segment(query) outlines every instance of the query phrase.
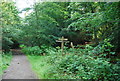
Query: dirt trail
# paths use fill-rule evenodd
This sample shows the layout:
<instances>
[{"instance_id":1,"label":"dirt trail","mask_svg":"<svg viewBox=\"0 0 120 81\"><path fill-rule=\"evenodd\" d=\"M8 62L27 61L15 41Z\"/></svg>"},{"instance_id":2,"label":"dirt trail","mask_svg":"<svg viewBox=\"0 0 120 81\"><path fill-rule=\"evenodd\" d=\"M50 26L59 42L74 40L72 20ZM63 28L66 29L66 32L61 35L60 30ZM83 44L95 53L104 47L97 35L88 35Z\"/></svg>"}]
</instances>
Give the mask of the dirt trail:
<instances>
[{"instance_id":1,"label":"dirt trail","mask_svg":"<svg viewBox=\"0 0 120 81\"><path fill-rule=\"evenodd\" d=\"M34 72L32 71L31 66L29 62L30 61L28 61L26 56L19 51L21 50L12 50L13 52L13 58L10 65L7 70L5 70L2 78L5 79L37 79L37 78Z\"/></svg>"}]
</instances>

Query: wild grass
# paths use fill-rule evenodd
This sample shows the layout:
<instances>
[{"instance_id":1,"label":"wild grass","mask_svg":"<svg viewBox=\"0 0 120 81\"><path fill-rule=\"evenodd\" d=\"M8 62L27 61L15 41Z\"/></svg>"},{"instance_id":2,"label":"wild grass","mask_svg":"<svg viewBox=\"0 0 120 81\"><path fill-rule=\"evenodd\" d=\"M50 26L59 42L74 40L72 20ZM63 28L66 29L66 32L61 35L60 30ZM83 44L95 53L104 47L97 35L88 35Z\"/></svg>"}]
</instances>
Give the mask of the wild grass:
<instances>
[{"instance_id":1,"label":"wild grass","mask_svg":"<svg viewBox=\"0 0 120 81\"><path fill-rule=\"evenodd\" d=\"M2 75L4 70L6 70L9 66L12 59L12 53L10 52L8 53L1 53L0 56L0 75Z\"/></svg>"},{"instance_id":2,"label":"wild grass","mask_svg":"<svg viewBox=\"0 0 120 81\"><path fill-rule=\"evenodd\" d=\"M34 49L35 53L33 54L32 54L33 52L29 54L28 53L29 50L24 50L26 55L26 51L27 53L28 58L32 66L32 68L37 74L40 79L81 79L86 80L90 79L99 80L99 79L107 81L111 81L115 79L117 80L119 77L119 68L118 64L114 64L110 63L110 60L111 59L100 56L95 56L94 52L95 54L101 53L101 51L97 51L97 53L95 49L92 49L94 48L90 46L86 46L86 49L66 49L64 50L64 54L59 50L48 49L46 53L45 51L45 54L35 54L36 52Z\"/></svg>"},{"instance_id":3,"label":"wild grass","mask_svg":"<svg viewBox=\"0 0 120 81\"><path fill-rule=\"evenodd\" d=\"M46 63L45 59L48 57L44 56L40 56L34 55L36 56L32 55L28 55L28 58L31 64L32 64L32 68L34 72L35 70L35 74L36 72L39 79L44 79L48 78L47 73L47 69L48 69L50 65L47 63Z\"/></svg>"}]
</instances>

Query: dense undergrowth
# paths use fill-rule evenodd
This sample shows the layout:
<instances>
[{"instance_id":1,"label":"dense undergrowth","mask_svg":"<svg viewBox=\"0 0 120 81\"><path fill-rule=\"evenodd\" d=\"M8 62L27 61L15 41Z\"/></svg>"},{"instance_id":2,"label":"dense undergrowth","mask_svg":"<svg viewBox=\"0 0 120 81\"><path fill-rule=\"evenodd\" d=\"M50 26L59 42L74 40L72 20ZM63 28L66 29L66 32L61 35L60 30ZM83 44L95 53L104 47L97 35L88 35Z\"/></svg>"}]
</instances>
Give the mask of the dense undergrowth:
<instances>
[{"instance_id":1,"label":"dense undergrowth","mask_svg":"<svg viewBox=\"0 0 120 81\"><path fill-rule=\"evenodd\" d=\"M0 63L0 74L1 76L3 72L6 68L7 70L8 65L9 66L12 59L12 53L10 52L6 53L2 52L4 53L0 54L0 60L1 58Z\"/></svg>"},{"instance_id":2,"label":"dense undergrowth","mask_svg":"<svg viewBox=\"0 0 120 81\"><path fill-rule=\"evenodd\" d=\"M24 45L21 47L25 47L22 50L25 54L28 54L28 57L32 65L33 69L38 75L39 78L48 79L83 79L83 80L87 79L99 80L110 81L114 81L114 80L118 81L120 77L119 75L120 71L119 62L116 62L116 64L111 63L111 58L114 53L115 55L115 53L110 51L110 50L113 46L108 42L107 42L103 44L102 42L102 44L95 47L88 45L86 45L84 49L79 49L81 48L75 49L65 47L64 54L62 53L60 47L56 48L44 46L38 47L39 46L31 47L26 47Z\"/></svg>"},{"instance_id":3,"label":"dense undergrowth","mask_svg":"<svg viewBox=\"0 0 120 81\"><path fill-rule=\"evenodd\" d=\"M106 81L106 80L113 81L120 81L119 78L120 69L119 64L120 66L120 59L117 57L120 57L120 28L119 24L120 16L119 18L120 12L120 8L119 10L120 2L44 2L43 0L42 4L38 2L33 2L33 6L26 8L22 9L18 9L16 2L18 0L7 2L5 1L7 0L2 0L2 4L0 4L0 16L2 35L2 50L5 50L5 52L9 52L11 48L15 48L22 44L21 46L23 52L28 55L29 59L32 64L33 69L34 69L40 78L65 79L90 79ZM76 47L73 49L65 47L64 52L64 54L62 53L60 48L54 48L50 46L52 46L56 47L56 46L60 45L55 41L58 40L63 36L68 39L69 43L66 46L70 47L70 42L73 42L74 45L84 45L84 47L80 46ZM11 59L11 55L6 54L2 54L3 56L3 64L0 60L0 68L4 69L8 66ZM95 43L95 45L86 45L84 44L90 43L90 42ZM23 13L27 14L24 14L24 18L20 17Z\"/></svg>"}]
</instances>

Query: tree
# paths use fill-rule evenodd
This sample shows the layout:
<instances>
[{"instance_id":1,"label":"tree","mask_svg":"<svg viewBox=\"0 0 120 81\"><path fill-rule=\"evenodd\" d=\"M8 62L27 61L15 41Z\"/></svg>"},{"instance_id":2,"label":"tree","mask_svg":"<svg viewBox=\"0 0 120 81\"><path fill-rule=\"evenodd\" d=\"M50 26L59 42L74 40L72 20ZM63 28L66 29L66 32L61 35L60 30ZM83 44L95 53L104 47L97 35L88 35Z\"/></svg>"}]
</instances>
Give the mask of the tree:
<instances>
[{"instance_id":1,"label":"tree","mask_svg":"<svg viewBox=\"0 0 120 81\"><path fill-rule=\"evenodd\" d=\"M15 34L15 32L17 28L19 22L20 24L20 19L18 15L18 11L15 6L15 3L11 2L2 2L0 5L1 9L0 7L1 13L0 11L1 16L0 14L0 20L2 24L1 23L2 31L2 47L5 51L9 51L10 48L10 44L11 46L14 42L13 41L16 37L16 35L17 31Z\"/></svg>"}]
</instances>

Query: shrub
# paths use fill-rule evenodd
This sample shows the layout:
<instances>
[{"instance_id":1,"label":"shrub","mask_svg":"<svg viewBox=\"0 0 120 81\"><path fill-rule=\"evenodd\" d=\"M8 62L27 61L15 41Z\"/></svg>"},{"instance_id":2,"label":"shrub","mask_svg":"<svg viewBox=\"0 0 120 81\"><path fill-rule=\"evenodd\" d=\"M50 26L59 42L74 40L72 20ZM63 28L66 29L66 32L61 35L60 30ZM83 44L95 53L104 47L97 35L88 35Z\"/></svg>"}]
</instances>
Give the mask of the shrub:
<instances>
[{"instance_id":1,"label":"shrub","mask_svg":"<svg viewBox=\"0 0 120 81\"><path fill-rule=\"evenodd\" d=\"M109 59L98 56L95 57L94 55L97 54L95 51L95 49L98 47L93 47L88 45L84 47L86 48L84 49L75 49L69 48L71 49L65 48L64 53L65 54L62 54L61 49L57 48L57 51L56 49L51 47L45 46L38 47L38 46L33 47L29 47L22 49L28 54L36 54L40 55L42 53L46 53L47 55L46 57L45 55L44 63L49 65L49 67L45 69L45 72L42 72L45 77L47 76L49 78L66 79L81 79L86 80L90 79L95 80L109 81L118 80L119 78L119 72L118 72L120 68L117 64L113 64L109 62ZM100 52L98 51L98 54L102 52ZM103 53L105 52L101 50ZM40 68L39 66L38 68Z\"/></svg>"},{"instance_id":2,"label":"shrub","mask_svg":"<svg viewBox=\"0 0 120 81\"><path fill-rule=\"evenodd\" d=\"M114 56L115 52L111 50L114 46L109 42L109 39L105 39L105 40L95 47L94 48L91 52L95 55L102 57L104 57L107 58L105 57L110 58L113 54Z\"/></svg>"},{"instance_id":3,"label":"shrub","mask_svg":"<svg viewBox=\"0 0 120 81\"><path fill-rule=\"evenodd\" d=\"M6 37L3 37L2 40L2 48L5 52L9 52L10 50L10 45L14 44L13 43L13 42L10 38Z\"/></svg>"},{"instance_id":4,"label":"shrub","mask_svg":"<svg viewBox=\"0 0 120 81\"><path fill-rule=\"evenodd\" d=\"M85 79L102 80L109 81L117 79L116 80L120 79L119 78L119 75L118 70L120 69L118 65L114 64L111 64L109 61L109 60L99 57L95 58L94 57L89 55L90 49L89 52L88 51L91 47L89 48L88 46L88 49L86 48L87 49L82 50L78 49L69 49L69 50L66 55L62 55L60 51L59 50L52 55L48 56L47 60L46 62L51 64L51 66L48 70L48 74L51 74L48 76L56 78L69 79ZM87 50L86 53L85 51L83 55L83 51L84 51Z\"/></svg>"},{"instance_id":5,"label":"shrub","mask_svg":"<svg viewBox=\"0 0 120 81\"><path fill-rule=\"evenodd\" d=\"M39 55L49 54L48 53L50 54L55 51L52 50L56 50L54 48L43 45L39 47L40 46L28 47L27 47L23 45L19 46L23 48L22 51L26 54Z\"/></svg>"},{"instance_id":6,"label":"shrub","mask_svg":"<svg viewBox=\"0 0 120 81\"><path fill-rule=\"evenodd\" d=\"M23 44L18 47L22 48L26 48L27 47Z\"/></svg>"},{"instance_id":7,"label":"shrub","mask_svg":"<svg viewBox=\"0 0 120 81\"><path fill-rule=\"evenodd\" d=\"M3 68L1 69L0 70L5 70L10 64L10 62L12 58L12 53L10 52L5 52L7 53L2 52L2 54L0 56L0 68Z\"/></svg>"},{"instance_id":8,"label":"shrub","mask_svg":"<svg viewBox=\"0 0 120 81\"><path fill-rule=\"evenodd\" d=\"M40 46L36 46L32 47L26 47L21 50L26 54L33 54L31 55L35 54L33 55L39 55L43 52L42 51L39 47Z\"/></svg>"}]
</instances>

